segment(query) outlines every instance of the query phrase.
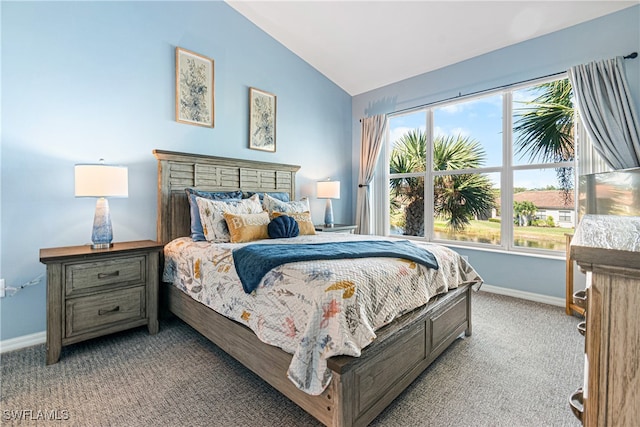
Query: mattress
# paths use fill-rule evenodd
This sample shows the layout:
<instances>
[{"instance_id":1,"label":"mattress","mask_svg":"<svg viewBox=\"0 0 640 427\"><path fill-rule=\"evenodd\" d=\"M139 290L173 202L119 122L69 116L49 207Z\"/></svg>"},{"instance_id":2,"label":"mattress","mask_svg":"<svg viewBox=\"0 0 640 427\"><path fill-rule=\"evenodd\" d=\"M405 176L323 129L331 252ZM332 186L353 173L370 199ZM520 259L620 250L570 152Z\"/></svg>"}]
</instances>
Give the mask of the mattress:
<instances>
[{"instance_id":1,"label":"mattress","mask_svg":"<svg viewBox=\"0 0 640 427\"><path fill-rule=\"evenodd\" d=\"M411 242L430 251L438 261L439 268L435 270L407 260L396 258L374 258L292 262L275 268L266 274L255 291L249 294L244 292L233 262L233 250L247 244L194 242L191 238L177 238L164 247L165 263L163 281L172 284L191 297L219 313L251 328L261 341L280 348L293 355L287 374L289 379L300 389L309 394L320 395L331 380L331 372L327 367L326 359L336 355L359 356L364 348L376 338L376 331L399 316L425 304L432 298L466 283L482 283L481 277L459 254L443 246L420 242ZM386 239L379 236L367 236L333 233L321 234L284 239L262 240L248 244L294 244Z\"/></svg>"}]
</instances>

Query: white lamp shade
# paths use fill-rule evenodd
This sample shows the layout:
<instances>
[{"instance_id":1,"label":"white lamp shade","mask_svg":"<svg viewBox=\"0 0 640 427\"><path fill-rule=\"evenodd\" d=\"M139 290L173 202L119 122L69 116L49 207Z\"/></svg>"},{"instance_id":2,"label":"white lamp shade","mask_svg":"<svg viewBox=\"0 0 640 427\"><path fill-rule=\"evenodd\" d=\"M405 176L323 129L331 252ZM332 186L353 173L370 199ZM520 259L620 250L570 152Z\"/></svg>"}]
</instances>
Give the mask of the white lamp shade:
<instances>
[{"instance_id":1,"label":"white lamp shade","mask_svg":"<svg viewBox=\"0 0 640 427\"><path fill-rule=\"evenodd\" d=\"M75 197L128 197L128 168L124 166L119 166L99 164L79 164L75 166Z\"/></svg>"},{"instance_id":2,"label":"white lamp shade","mask_svg":"<svg viewBox=\"0 0 640 427\"><path fill-rule=\"evenodd\" d=\"M318 181L317 184L317 198L338 199L340 198L340 181Z\"/></svg>"}]
</instances>

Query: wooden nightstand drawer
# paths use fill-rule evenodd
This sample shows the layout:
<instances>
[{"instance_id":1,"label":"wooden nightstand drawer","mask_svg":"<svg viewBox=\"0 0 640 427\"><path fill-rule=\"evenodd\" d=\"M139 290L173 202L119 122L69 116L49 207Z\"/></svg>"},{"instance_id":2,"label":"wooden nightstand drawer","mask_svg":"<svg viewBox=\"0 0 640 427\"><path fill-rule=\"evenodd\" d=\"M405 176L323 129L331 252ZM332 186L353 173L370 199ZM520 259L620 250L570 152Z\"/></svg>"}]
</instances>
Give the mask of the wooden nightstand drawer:
<instances>
[{"instance_id":1,"label":"wooden nightstand drawer","mask_svg":"<svg viewBox=\"0 0 640 427\"><path fill-rule=\"evenodd\" d=\"M47 327L46 364L52 364L59 360L62 346L75 343L146 324L150 334L158 333L158 304L159 258L163 245L155 241L144 240L116 243L109 249L92 249L90 245L40 249L40 261L47 265Z\"/></svg>"},{"instance_id":2,"label":"wooden nightstand drawer","mask_svg":"<svg viewBox=\"0 0 640 427\"><path fill-rule=\"evenodd\" d=\"M66 326L65 337L70 337L103 328L116 323L132 321L145 318L145 286L134 287L136 288L120 289L116 291L102 293L95 295L66 300Z\"/></svg>"},{"instance_id":3,"label":"wooden nightstand drawer","mask_svg":"<svg viewBox=\"0 0 640 427\"><path fill-rule=\"evenodd\" d=\"M66 266L66 295L72 295L80 291L96 287L102 287L106 285L119 284L132 284L144 282L145 276L145 256L138 256L136 257L118 258L114 259L95 261L90 263L72 264Z\"/></svg>"}]
</instances>

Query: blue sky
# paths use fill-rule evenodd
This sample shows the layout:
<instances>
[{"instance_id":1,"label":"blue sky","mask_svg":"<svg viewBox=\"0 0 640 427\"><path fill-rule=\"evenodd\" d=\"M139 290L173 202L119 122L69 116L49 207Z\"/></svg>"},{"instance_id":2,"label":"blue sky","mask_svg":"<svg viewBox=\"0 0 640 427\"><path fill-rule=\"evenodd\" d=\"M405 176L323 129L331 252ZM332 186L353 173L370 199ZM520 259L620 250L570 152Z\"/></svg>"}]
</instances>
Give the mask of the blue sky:
<instances>
[{"instance_id":1,"label":"blue sky","mask_svg":"<svg viewBox=\"0 0 640 427\"><path fill-rule=\"evenodd\" d=\"M486 160L484 166L498 166L502 164L502 94L492 95L456 103L434 109L434 136L457 135L471 138L480 142L486 153ZM557 185L555 169L535 169L537 170L519 171L514 172L514 183L515 187L536 188L543 188L549 185ZM425 131L426 112L421 111L394 117L389 120L391 141L395 141L409 130L417 128ZM534 95L531 91L524 89L513 92L514 104L514 109L523 107L520 102L533 99ZM519 155L514 155L514 165L521 165L530 164L527 157L521 159ZM499 173L489 175L496 187L499 187Z\"/></svg>"}]
</instances>

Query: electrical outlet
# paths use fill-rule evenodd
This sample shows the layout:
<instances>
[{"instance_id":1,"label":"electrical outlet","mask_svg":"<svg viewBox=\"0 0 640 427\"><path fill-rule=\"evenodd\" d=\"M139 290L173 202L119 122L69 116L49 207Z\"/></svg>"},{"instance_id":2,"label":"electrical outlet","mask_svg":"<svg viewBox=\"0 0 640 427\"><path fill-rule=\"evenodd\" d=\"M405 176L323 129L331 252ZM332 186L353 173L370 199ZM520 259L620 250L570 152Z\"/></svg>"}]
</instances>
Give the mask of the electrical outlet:
<instances>
[{"instance_id":1,"label":"electrical outlet","mask_svg":"<svg viewBox=\"0 0 640 427\"><path fill-rule=\"evenodd\" d=\"M6 296L5 291L6 291L5 284L5 279L0 279L0 298L4 298Z\"/></svg>"}]
</instances>

